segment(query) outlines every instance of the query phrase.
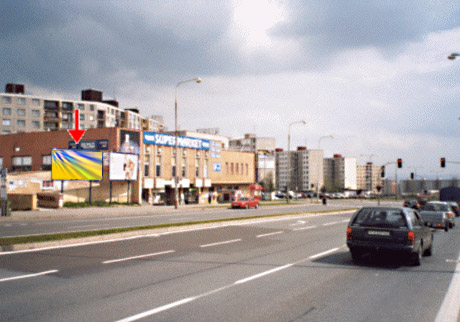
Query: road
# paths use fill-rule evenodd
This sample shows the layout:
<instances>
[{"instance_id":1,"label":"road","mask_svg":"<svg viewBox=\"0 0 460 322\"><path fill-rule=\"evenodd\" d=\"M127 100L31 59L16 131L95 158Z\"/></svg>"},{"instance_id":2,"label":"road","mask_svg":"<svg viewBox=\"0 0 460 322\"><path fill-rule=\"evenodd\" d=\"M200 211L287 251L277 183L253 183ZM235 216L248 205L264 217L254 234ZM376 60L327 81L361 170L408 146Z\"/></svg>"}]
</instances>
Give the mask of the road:
<instances>
[{"instance_id":1,"label":"road","mask_svg":"<svg viewBox=\"0 0 460 322\"><path fill-rule=\"evenodd\" d=\"M0 221L0 237L8 237L43 234L93 230L173 223L241 217L310 211L341 209L361 206L363 202L355 200L331 200L327 206L311 204L306 202L302 204L292 205L263 206L258 209L242 210L225 207L217 208L183 207L176 210L170 207L154 207L150 206L110 208L102 209L95 208L85 209L62 209L57 211L29 212L22 212L20 218L11 218L3 217ZM388 201L384 204L401 204L401 202L394 202ZM28 219L28 216L37 216L33 219Z\"/></svg>"},{"instance_id":2,"label":"road","mask_svg":"<svg viewBox=\"0 0 460 322\"><path fill-rule=\"evenodd\" d=\"M369 258L359 265L353 263L345 246L345 232L349 214L327 215L316 214L298 218L278 218L247 224L230 225L218 228L168 233L93 245L12 253L1 253L0 258L0 313L3 320L18 321L155 321L434 321L438 314L442 321L450 321L441 307L443 302L453 298L453 310L458 309L458 287L453 276L459 275L460 228L435 233L434 256L423 258L421 267L408 266L403 261L392 258ZM458 320L458 312L452 322Z\"/></svg>"}]
</instances>

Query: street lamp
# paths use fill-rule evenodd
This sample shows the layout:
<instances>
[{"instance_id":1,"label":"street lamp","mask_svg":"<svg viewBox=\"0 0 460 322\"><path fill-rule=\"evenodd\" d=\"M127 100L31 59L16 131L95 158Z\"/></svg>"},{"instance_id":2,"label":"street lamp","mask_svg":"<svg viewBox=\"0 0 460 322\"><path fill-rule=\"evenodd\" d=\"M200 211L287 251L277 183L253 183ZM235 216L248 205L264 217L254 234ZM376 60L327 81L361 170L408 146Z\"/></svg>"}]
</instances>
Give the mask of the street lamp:
<instances>
[{"instance_id":1,"label":"street lamp","mask_svg":"<svg viewBox=\"0 0 460 322\"><path fill-rule=\"evenodd\" d=\"M178 153L178 139L177 118L177 90L180 85L185 83L188 82L193 82L200 83L201 79L198 77L180 82L176 84L175 90L175 179L174 177L175 183L175 196L174 205L176 210L178 207L178 190L179 178L178 174L180 169L178 169L178 160L179 162Z\"/></svg>"},{"instance_id":2,"label":"street lamp","mask_svg":"<svg viewBox=\"0 0 460 322\"><path fill-rule=\"evenodd\" d=\"M317 194L317 199L319 202L319 184L320 170L320 166L318 166L317 177L317 182L316 186ZM331 138L329 139L334 139L333 135L326 135L328 136L323 136L319 138L318 143L318 150L320 150L320 144L322 139ZM324 165L324 161L323 159L323 163ZM324 170L323 168L323 172L324 174Z\"/></svg>"},{"instance_id":3,"label":"street lamp","mask_svg":"<svg viewBox=\"0 0 460 322\"><path fill-rule=\"evenodd\" d=\"M458 53L451 53L447 58L451 60L453 60L458 56L460 56L460 54Z\"/></svg>"},{"instance_id":4,"label":"street lamp","mask_svg":"<svg viewBox=\"0 0 460 322\"><path fill-rule=\"evenodd\" d=\"M297 124L302 124L306 125L308 123L304 120L300 121L298 121L290 123L288 129L288 157L287 172L288 178L286 188L286 202L289 203L289 189L291 181L290 164L290 129L292 125Z\"/></svg>"}]
</instances>

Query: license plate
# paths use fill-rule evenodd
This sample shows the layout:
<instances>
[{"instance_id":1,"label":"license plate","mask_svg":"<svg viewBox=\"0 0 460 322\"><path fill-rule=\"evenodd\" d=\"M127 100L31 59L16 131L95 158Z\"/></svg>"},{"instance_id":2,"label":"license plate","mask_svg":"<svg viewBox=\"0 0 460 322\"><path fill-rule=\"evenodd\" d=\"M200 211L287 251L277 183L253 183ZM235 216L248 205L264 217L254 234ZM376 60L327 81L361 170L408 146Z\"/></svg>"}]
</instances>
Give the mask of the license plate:
<instances>
[{"instance_id":1,"label":"license plate","mask_svg":"<svg viewBox=\"0 0 460 322\"><path fill-rule=\"evenodd\" d=\"M368 235L383 236L390 236L390 232L388 231L374 231L370 230L369 232L368 230Z\"/></svg>"}]
</instances>

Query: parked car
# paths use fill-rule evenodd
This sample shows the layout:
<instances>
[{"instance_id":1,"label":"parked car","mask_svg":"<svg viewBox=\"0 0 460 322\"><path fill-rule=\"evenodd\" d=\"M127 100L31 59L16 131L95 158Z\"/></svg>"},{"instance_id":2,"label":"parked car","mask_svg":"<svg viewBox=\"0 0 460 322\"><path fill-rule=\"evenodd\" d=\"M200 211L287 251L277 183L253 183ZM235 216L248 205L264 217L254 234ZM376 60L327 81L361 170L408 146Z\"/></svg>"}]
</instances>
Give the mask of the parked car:
<instances>
[{"instance_id":1,"label":"parked car","mask_svg":"<svg viewBox=\"0 0 460 322\"><path fill-rule=\"evenodd\" d=\"M454 212L456 217L460 216L460 208L457 202L453 201L449 201L447 202L451 207Z\"/></svg>"},{"instance_id":2,"label":"parked car","mask_svg":"<svg viewBox=\"0 0 460 322\"><path fill-rule=\"evenodd\" d=\"M420 265L422 256L431 256L433 252L433 235L430 228L426 226L423 220L415 210L404 207L363 207L353 215L348 225L346 235L348 249L349 248L353 261L359 261L365 253L373 253L385 251L403 254L409 258L413 265Z\"/></svg>"},{"instance_id":3,"label":"parked car","mask_svg":"<svg viewBox=\"0 0 460 322\"><path fill-rule=\"evenodd\" d=\"M420 210L420 205L417 200L413 199L412 200L408 200L404 201L403 207L406 207L418 210L419 208Z\"/></svg>"},{"instance_id":4,"label":"parked car","mask_svg":"<svg viewBox=\"0 0 460 322\"><path fill-rule=\"evenodd\" d=\"M232 202L231 206L233 207L231 208L245 208L247 209L251 207L256 208L260 207L259 206L259 200L253 198L249 198L245 197L247 198L240 198L237 200Z\"/></svg>"},{"instance_id":5,"label":"parked car","mask_svg":"<svg viewBox=\"0 0 460 322\"><path fill-rule=\"evenodd\" d=\"M447 202L443 202L429 201L422 207L420 214L424 221L426 221L431 227L438 228L442 228L446 231L455 226L455 214L451 207L449 206Z\"/></svg>"}]
</instances>

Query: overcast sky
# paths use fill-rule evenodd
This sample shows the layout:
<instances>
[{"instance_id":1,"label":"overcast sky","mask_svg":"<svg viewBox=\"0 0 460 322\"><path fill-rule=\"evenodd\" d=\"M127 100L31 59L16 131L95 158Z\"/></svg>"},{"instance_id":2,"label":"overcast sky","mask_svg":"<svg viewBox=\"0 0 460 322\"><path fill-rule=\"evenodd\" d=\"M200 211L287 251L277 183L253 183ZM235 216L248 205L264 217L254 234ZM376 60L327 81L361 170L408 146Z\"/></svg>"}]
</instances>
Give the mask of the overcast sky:
<instances>
[{"instance_id":1,"label":"overcast sky","mask_svg":"<svg viewBox=\"0 0 460 322\"><path fill-rule=\"evenodd\" d=\"M178 82L200 76L203 83L185 83L178 88L179 123L181 129L220 128L220 134L235 138L247 133L276 138L277 146L286 149L289 123L304 120L309 124L291 126L291 150L300 145L316 149L321 136L333 135L335 139L323 139L320 144L327 158L335 153L357 157L360 165L371 159L377 165L403 158L404 168L398 176L405 179L410 171L425 176L440 174L460 174L460 165L450 164L442 171L439 166L439 157L446 157L447 161L460 161L460 57L453 61L446 58L451 52L460 52L460 2L443 0L393 1L317 1L299 0L277 1L262 0L230 1L28 1L0 0L0 79L2 88L8 82L25 83L27 94L34 94L79 99L81 90L91 88L102 90L106 99L115 97L123 108L138 107L144 116L155 114L163 115L169 128L173 130L175 86ZM394 166L388 166L387 174L392 175Z\"/></svg>"}]
</instances>

